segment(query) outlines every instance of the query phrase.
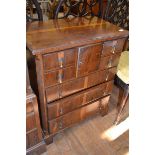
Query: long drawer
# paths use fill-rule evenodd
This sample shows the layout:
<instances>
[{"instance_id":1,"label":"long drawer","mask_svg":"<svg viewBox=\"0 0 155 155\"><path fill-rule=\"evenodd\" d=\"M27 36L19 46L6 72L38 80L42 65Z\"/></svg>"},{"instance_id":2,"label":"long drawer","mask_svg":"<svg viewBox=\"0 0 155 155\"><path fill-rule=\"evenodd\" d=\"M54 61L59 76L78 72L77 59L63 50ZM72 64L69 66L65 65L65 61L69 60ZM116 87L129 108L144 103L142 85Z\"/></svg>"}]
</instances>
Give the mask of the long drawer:
<instances>
[{"instance_id":1,"label":"long drawer","mask_svg":"<svg viewBox=\"0 0 155 155\"><path fill-rule=\"evenodd\" d=\"M65 98L59 100L51 103L47 105L48 113L48 119L51 120L62 115L74 110L74 109L79 108L79 107L87 104L102 97L111 93L113 84L113 81L109 81L111 82L107 82L94 87L75 94Z\"/></svg>"},{"instance_id":2,"label":"long drawer","mask_svg":"<svg viewBox=\"0 0 155 155\"><path fill-rule=\"evenodd\" d=\"M87 118L96 114L101 113L103 115L107 113L108 111L108 107L109 97L111 96L107 96L105 97L99 101L97 101L93 103L87 105L81 108L75 110L71 112L57 118L53 120L49 121L49 130L50 134L54 134L64 129L69 127L74 124L79 122Z\"/></svg>"},{"instance_id":3,"label":"long drawer","mask_svg":"<svg viewBox=\"0 0 155 155\"><path fill-rule=\"evenodd\" d=\"M85 77L79 78L63 83L60 85L53 86L46 89L46 98L48 103L57 99L70 95L74 93L90 87L94 86L107 81L113 80L114 76L116 72L116 67L105 70L103 70L95 72Z\"/></svg>"}]
</instances>

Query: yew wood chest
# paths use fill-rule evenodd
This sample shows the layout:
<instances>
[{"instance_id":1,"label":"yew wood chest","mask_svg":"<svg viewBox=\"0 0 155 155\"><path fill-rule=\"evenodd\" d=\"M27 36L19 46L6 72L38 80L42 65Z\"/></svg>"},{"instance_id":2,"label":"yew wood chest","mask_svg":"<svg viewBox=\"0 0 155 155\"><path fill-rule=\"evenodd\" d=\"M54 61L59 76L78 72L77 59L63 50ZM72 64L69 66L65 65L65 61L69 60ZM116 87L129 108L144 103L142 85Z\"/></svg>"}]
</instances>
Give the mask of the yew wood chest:
<instances>
[{"instance_id":1,"label":"yew wood chest","mask_svg":"<svg viewBox=\"0 0 155 155\"><path fill-rule=\"evenodd\" d=\"M30 53L34 56L35 62L35 66L37 77L41 115L42 125L47 143L49 143L53 135L87 118L97 114L105 115L108 111L108 104L113 85L113 81L117 66L124 44L124 43L128 36L128 31L122 29L110 23L96 17L90 18L82 18L69 19L60 19L43 22L35 22L27 24L27 47Z\"/></svg>"}]
</instances>

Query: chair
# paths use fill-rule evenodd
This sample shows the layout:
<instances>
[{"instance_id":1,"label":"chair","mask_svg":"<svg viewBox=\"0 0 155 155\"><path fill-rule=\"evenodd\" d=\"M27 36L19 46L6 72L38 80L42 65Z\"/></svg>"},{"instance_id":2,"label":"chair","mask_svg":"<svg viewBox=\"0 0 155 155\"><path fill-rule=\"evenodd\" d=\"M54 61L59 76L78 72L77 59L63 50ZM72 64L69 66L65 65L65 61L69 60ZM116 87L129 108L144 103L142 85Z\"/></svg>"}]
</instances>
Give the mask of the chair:
<instances>
[{"instance_id":1,"label":"chair","mask_svg":"<svg viewBox=\"0 0 155 155\"><path fill-rule=\"evenodd\" d=\"M129 52L127 51L123 51L125 52L122 52L119 62L117 69L117 73L115 77L115 83L116 85L121 87L123 90L123 95L119 106L118 107L118 113L116 119L114 123L115 125L119 124L122 112L126 104L129 97Z\"/></svg>"},{"instance_id":2,"label":"chair","mask_svg":"<svg viewBox=\"0 0 155 155\"><path fill-rule=\"evenodd\" d=\"M42 12L40 5L37 0L26 0L26 20L27 22L38 21L43 21L43 17ZM33 6L35 6L37 16L34 16L33 11L34 13L34 9Z\"/></svg>"},{"instance_id":3,"label":"chair","mask_svg":"<svg viewBox=\"0 0 155 155\"><path fill-rule=\"evenodd\" d=\"M129 52L125 50L129 50L129 40L126 40L124 47L124 53L123 51L122 53L119 62L117 70L117 73L115 77L115 81L114 81L116 85L121 87L123 90L123 94L120 104L120 107L118 103L118 113L115 122L116 126L119 123L122 112L126 104L129 97L129 78L128 74L129 66ZM105 15L102 18L116 25L125 29L129 30L129 0L109 0L107 4Z\"/></svg>"},{"instance_id":4,"label":"chair","mask_svg":"<svg viewBox=\"0 0 155 155\"><path fill-rule=\"evenodd\" d=\"M116 25L125 29L129 30L129 0L109 0L107 4L105 15L103 18L111 23L115 24Z\"/></svg>"},{"instance_id":5,"label":"chair","mask_svg":"<svg viewBox=\"0 0 155 155\"><path fill-rule=\"evenodd\" d=\"M102 0L60 0L56 5L55 9L53 9L53 18L55 19L59 18L76 17L92 16L96 16L101 17L102 15Z\"/></svg>"}]
</instances>

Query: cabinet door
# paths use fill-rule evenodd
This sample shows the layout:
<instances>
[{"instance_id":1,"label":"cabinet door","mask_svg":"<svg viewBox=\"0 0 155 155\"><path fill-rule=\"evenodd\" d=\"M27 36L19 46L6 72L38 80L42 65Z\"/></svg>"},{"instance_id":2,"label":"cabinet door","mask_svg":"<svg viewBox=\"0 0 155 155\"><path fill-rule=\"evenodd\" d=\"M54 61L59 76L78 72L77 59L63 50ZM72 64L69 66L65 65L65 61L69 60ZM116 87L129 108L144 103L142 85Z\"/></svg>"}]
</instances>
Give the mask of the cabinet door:
<instances>
[{"instance_id":1,"label":"cabinet door","mask_svg":"<svg viewBox=\"0 0 155 155\"><path fill-rule=\"evenodd\" d=\"M77 75L78 77L86 75L89 73L97 70L99 66L101 54L102 52L102 44L92 44L94 45L84 46L79 48L78 50L78 54Z\"/></svg>"}]
</instances>

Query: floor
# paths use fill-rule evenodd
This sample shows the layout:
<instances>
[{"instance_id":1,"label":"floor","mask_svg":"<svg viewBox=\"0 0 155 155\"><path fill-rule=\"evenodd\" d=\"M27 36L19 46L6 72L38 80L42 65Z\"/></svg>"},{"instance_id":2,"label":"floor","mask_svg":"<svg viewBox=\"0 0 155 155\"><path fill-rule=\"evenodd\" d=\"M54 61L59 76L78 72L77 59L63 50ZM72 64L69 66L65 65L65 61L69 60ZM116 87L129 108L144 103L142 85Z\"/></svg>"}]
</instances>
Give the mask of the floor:
<instances>
[{"instance_id":1,"label":"floor","mask_svg":"<svg viewBox=\"0 0 155 155\"><path fill-rule=\"evenodd\" d=\"M114 86L111 98L110 99L109 113L105 116L104 117L98 116L96 116L80 123L68 129L61 133L57 134L54 138L54 142L51 144L47 146L47 152L42 154L43 155L128 155L129 153L129 126L128 119L129 111L128 113L129 107L129 106L128 102L122 114L121 122L119 125L115 126L114 127L113 123L116 117L116 105L119 100L120 100L122 92L121 91L118 87Z\"/></svg>"}]
</instances>

